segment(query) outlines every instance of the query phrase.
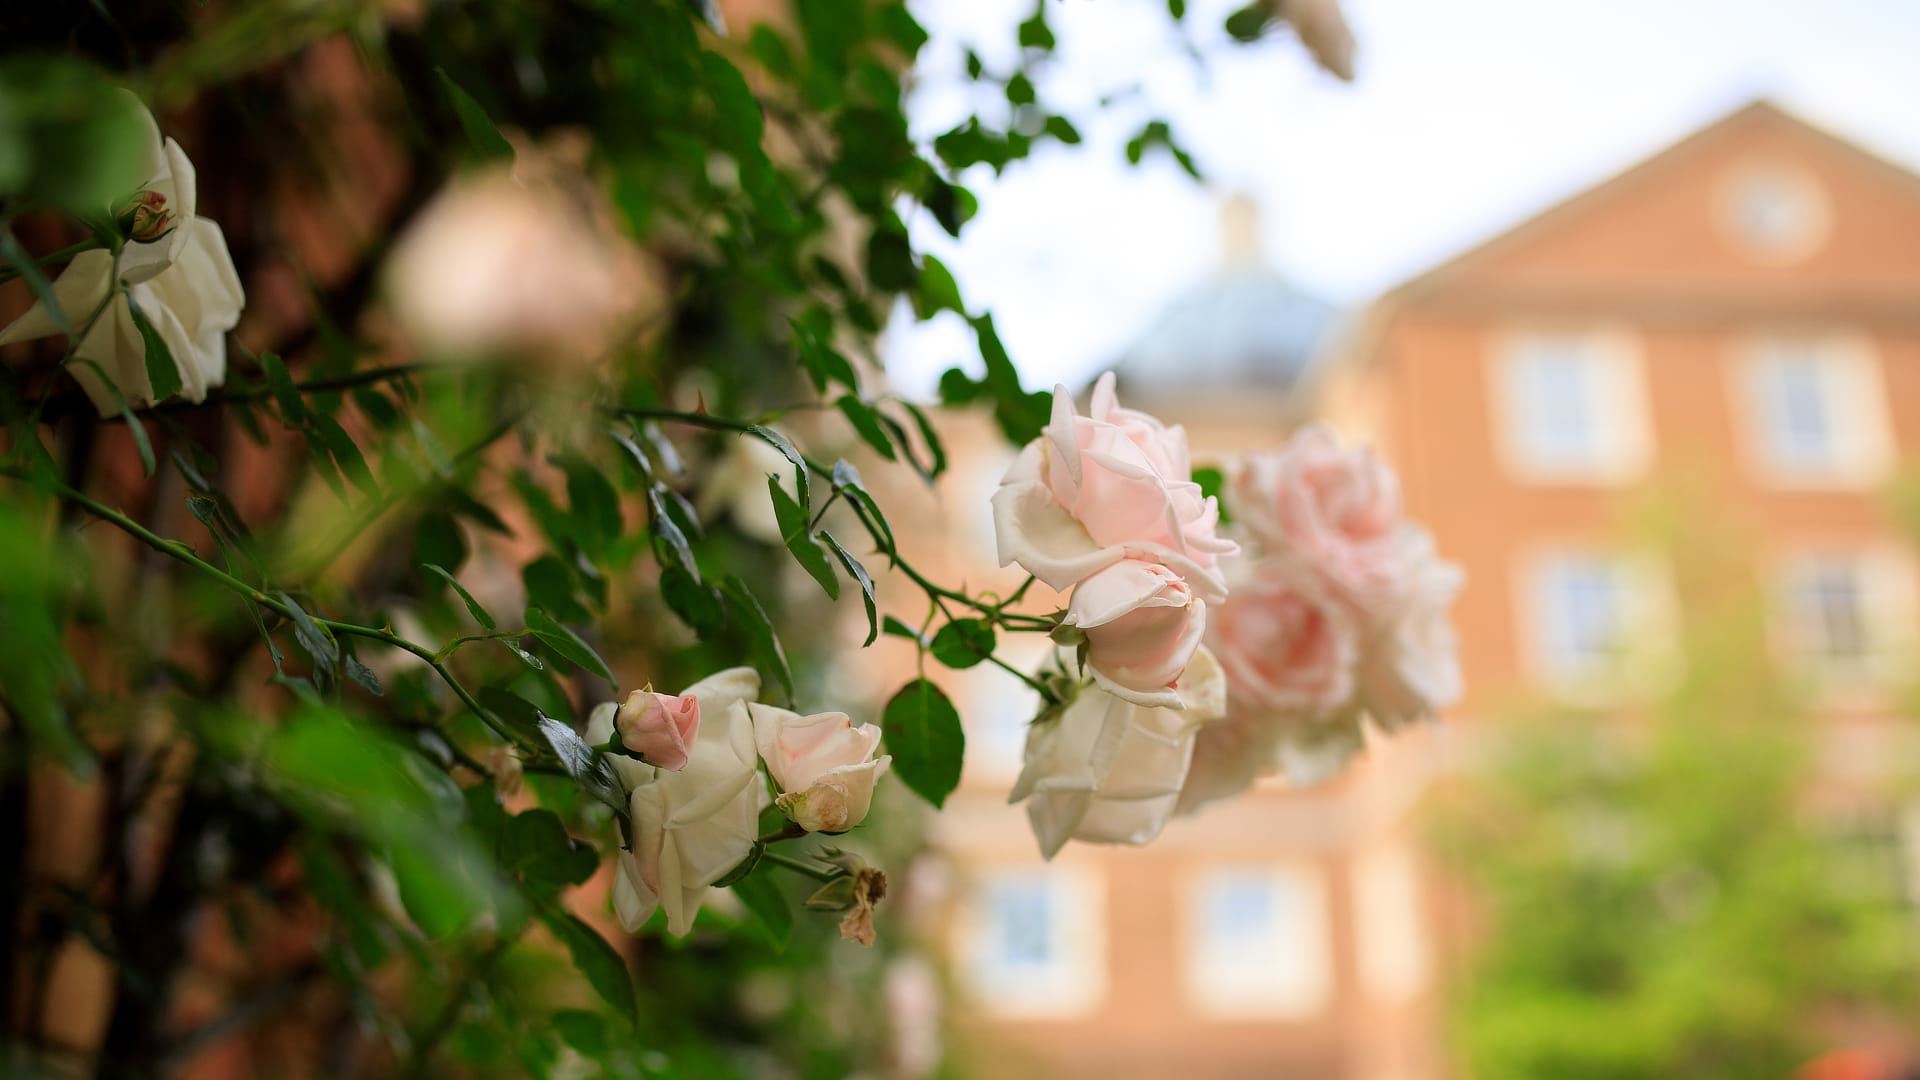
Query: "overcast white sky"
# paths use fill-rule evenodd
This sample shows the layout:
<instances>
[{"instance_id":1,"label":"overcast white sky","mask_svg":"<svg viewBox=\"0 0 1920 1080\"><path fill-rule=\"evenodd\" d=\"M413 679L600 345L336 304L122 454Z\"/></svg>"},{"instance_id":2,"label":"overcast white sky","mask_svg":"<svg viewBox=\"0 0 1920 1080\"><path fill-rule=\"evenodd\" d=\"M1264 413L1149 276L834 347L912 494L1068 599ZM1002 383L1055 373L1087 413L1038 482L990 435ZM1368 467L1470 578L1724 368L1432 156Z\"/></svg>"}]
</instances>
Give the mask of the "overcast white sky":
<instances>
[{"instance_id":1,"label":"overcast white sky","mask_svg":"<svg viewBox=\"0 0 1920 1080\"><path fill-rule=\"evenodd\" d=\"M1050 146L997 179L984 168L965 178L982 210L957 244L922 214L914 238L950 265L971 305L988 308L1028 382L1083 384L1113 359L1173 297L1218 267L1220 199L1240 191L1258 200L1266 260L1307 288L1348 307L1642 158L1759 95L1912 168L1920 169L1920 0L1345 0L1359 43L1357 81L1344 85L1316 69L1289 33L1254 48L1229 46L1219 25L1237 3L1191 0L1187 33L1214 59L1202 77L1180 51L1162 0L1047 0L1061 58L1040 84L1042 99L1061 105L1087 138L1079 147ZM1001 124L1005 102L964 80L961 47L972 45L997 72L1011 68L1013 27L1032 10L1032 0L916 0L912 9L933 34L913 107L915 136L927 139L976 111ZM946 366L977 364L972 338L954 315L916 326L904 311L888 341L886 363L900 389L923 394ZM1195 185L1162 153L1135 170L1122 157L1124 142L1151 116L1167 116L1209 180ZM1135 84L1140 97L1103 114L1095 100Z\"/></svg>"}]
</instances>

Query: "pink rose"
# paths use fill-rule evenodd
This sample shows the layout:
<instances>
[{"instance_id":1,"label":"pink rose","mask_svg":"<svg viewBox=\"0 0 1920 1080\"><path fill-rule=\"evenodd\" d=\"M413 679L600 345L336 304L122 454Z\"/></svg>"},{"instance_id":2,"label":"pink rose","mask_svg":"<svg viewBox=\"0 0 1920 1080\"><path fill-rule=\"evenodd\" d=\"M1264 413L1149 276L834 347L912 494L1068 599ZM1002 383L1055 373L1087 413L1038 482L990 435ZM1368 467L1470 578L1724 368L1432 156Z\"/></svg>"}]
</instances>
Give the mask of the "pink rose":
<instances>
[{"instance_id":1,"label":"pink rose","mask_svg":"<svg viewBox=\"0 0 1920 1080\"><path fill-rule=\"evenodd\" d=\"M1408 559L1413 566L1407 587L1388 610L1360 671L1359 695L1370 717L1388 731L1416 721L1456 702L1464 689L1455 634L1448 617L1450 606L1465 582L1463 570L1434 556L1425 534L1416 532L1408 539Z\"/></svg>"},{"instance_id":2,"label":"pink rose","mask_svg":"<svg viewBox=\"0 0 1920 1080\"><path fill-rule=\"evenodd\" d=\"M1365 448L1343 448L1330 430L1316 424L1298 431L1281 451L1248 459L1236 470L1231 487L1231 505L1238 524L1270 554L1287 555L1315 568L1345 598L1364 608L1397 591L1407 570L1399 486L1393 469Z\"/></svg>"},{"instance_id":3,"label":"pink rose","mask_svg":"<svg viewBox=\"0 0 1920 1080\"><path fill-rule=\"evenodd\" d=\"M1184 429L1165 426L1146 414L1117 406L1110 372L1095 384L1091 417L1079 417L1064 387L1056 387L1052 418L1041 437L1024 448L992 500L1001 566L1017 562L1051 587L1066 590L1099 570L1129 557L1163 564L1187 581L1204 600L1224 597L1225 587L1216 568L1218 557L1238 550L1236 545L1217 536L1218 506L1192 482Z\"/></svg>"},{"instance_id":4,"label":"pink rose","mask_svg":"<svg viewBox=\"0 0 1920 1080\"><path fill-rule=\"evenodd\" d=\"M846 714L833 712L804 716L788 710L756 703L748 707L760 756L781 793L774 803L794 822L809 831L839 833L857 826L869 813L874 786L890 767L891 756L874 757L882 733L878 727L853 724Z\"/></svg>"},{"instance_id":5,"label":"pink rose","mask_svg":"<svg viewBox=\"0 0 1920 1080\"><path fill-rule=\"evenodd\" d=\"M1308 567L1292 559L1268 558L1253 565L1225 603L1215 608L1207 639L1227 675L1232 700L1258 710L1283 713L1302 721L1327 714L1344 705L1352 695L1359 648L1358 634L1348 611L1324 590Z\"/></svg>"},{"instance_id":6,"label":"pink rose","mask_svg":"<svg viewBox=\"0 0 1920 1080\"><path fill-rule=\"evenodd\" d=\"M1087 662L1097 682L1112 694L1139 705L1180 708L1176 684L1199 645L1206 627L1206 606L1177 574L1161 564L1126 558L1085 578L1075 589L1061 625L1079 628L1087 636Z\"/></svg>"},{"instance_id":7,"label":"pink rose","mask_svg":"<svg viewBox=\"0 0 1920 1080\"><path fill-rule=\"evenodd\" d=\"M638 754L650 764L671 771L684 769L699 728L701 716L699 700L691 696L662 694L646 690L635 690L619 708L615 717L615 726L625 747Z\"/></svg>"}]
</instances>

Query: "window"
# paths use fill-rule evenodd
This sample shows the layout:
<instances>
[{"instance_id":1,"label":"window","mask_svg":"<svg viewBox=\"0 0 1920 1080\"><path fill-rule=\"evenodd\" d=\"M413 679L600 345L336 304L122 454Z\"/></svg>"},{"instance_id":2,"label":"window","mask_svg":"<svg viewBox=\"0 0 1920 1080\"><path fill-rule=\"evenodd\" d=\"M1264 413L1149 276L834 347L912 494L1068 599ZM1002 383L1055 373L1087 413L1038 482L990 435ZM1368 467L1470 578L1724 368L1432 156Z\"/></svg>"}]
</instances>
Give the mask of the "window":
<instances>
[{"instance_id":1,"label":"window","mask_svg":"<svg viewBox=\"0 0 1920 1080\"><path fill-rule=\"evenodd\" d=\"M1623 335L1596 332L1524 334L1508 340L1500 352L1496 378L1501 445L1509 469L1526 480L1550 482L1617 482L1634 476L1646 463L1649 440L1637 353Z\"/></svg>"},{"instance_id":2,"label":"window","mask_svg":"<svg viewBox=\"0 0 1920 1080\"><path fill-rule=\"evenodd\" d=\"M1842 339L1784 338L1761 342L1749 349L1746 379L1750 454L1763 476L1776 483L1870 485L1884 478L1891 458L1876 363L1868 350Z\"/></svg>"},{"instance_id":3,"label":"window","mask_svg":"<svg viewBox=\"0 0 1920 1080\"><path fill-rule=\"evenodd\" d=\"M1671 602L1663 573L1648 561L1589 551L1558 551L1541 554L1523 563L1519 585L1523 647L1536 674L1563 689L1584 689L1610 693L1619 689L1642 690L1668 673L1658 669L1674 658L1664 654L1671 641Z\"/></svg>"},{"instance_id":4,"label":"window","mask_svg":"<svg viewBox=\"0 0 1920 1080\"><path fill-rule=\"evenodd\" d=\"M1206 1014L1221 1017L1305 1018L1317 1014L1326 1004L1331 988L1325 892L1319 871L1303 867L1221 868L1195 875L1189 887L1185 967L1188 996Z\"/></svg>"},{"instance_id":5,"label":"window","mask_svg":"<svg viewBox=\"0 0 1920 1080\"><path fill-rule=\"evenodd\" d=\"M1898 680L1913 636L1914 582L1909 559L1891 550L1803 552L1785 559L1778 580L1779 637L1791 659L1806 673L1833 688L1873 681L1884 675Z\"/></svg>"},{"instance_id":6,"label":"window","mask_svg":"<svg viewBox=\"0 0 1920 1080\"><path fill-rule=\"evenodd\" d=\"M976 1003L989 1011L1008 1017L1062 1017L1082 1014L1097 1005L1104 992L1104 895L1091 869L1053 866L984 871L974 890L957 940L958 958Z\"/></svg>"}]
</instances>

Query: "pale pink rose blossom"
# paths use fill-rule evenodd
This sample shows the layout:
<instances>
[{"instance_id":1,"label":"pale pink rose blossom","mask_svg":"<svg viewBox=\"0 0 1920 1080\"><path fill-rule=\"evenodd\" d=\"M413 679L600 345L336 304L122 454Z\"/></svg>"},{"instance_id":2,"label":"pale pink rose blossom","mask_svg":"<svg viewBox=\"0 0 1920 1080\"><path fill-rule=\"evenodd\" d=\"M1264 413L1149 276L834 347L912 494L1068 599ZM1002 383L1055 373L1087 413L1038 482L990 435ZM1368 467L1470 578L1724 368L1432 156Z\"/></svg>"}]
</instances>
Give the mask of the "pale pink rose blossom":
<instances>
[{"instance_id":1,"label":"pale pink rose blossom","mask_svg":"<svg viewBox=\"0 0 1920 1080\"><path fill-rule=\"evenodd\" d=\"M700 704L697 698L684 695L668 695L645 690L635 690L616 712L615 725L624 746L657 767L671 771L678 771L685 767L700 724Z\"/></svg>"},{"instance_id":2,"label":"pale pink rose blossom","mask_svg":"<svg viewBox=\"0 0 1920 1080\"><path fill-rule=\"evenodd\" d=\"M1291 558L1265 558L1248 569L1228 600L1212 611L1207 641L1226 671L1232 699L1254 709L1283 713L1303 721L1328 714L1344 706L1353 693L1355 668L1359 658L1360 635L1348 610L1321 586L1309 567Z\"/></svg>"},{"instance_id":3,"label":"pale pink rose blossom","mask_svg":"<svg viewBox=\"0 0 1920 1080\"><path fill-rule=\"evenodd\" d=\"M1087 638L1087 664L1100 687L1135 704L1180 708L1180 698L1175 687L1205 633L1207 607L1178 575L1160 564L1127 559L1096 572L1076 586L1062 624L1080 629Z\"/></svg>"},{"instance_id":4,"label":"pale pink rose blossom","mask_svg":"<svg viewBox=\"0 0 1920 1080\"><path fill-rule=\"evenodd\" d=\"M991 501L1001 565L1018 563L1054 589L1068 589L1097 571L1127 558L1158 562L1172 569L1204 600L1223 598L1226 589L1217 569L1218 558L1238 550L1236 545L1217 536L1218 507L1191 479L1185 433L1180 427L1167 427L1143 413L1118 407L1111 372L1100 378L1092 395L1092 416L1080 417L1064 387L1056 387L1052 418L1040 437L1024 448Z\"/></svg>"},{"instance_id":5,"label":"pale pink rose blossom","mask_svg":"<svg viewBox=\"0 0 1920 1080\"><path fill-rule=\"evenodd\" d=\"M756 703L748 707L758 751L781 794L774 802L792 821L809 831L839 833L858 825L869 813L875 783L890 769L891 756L874 757L882 732L873 725L854 725L845 713L832 712L804 716L788 710Z\"/></svg>"},{"instance_id":6,"label":"pale pink rose blossom","mask_svg":"<svg viewBox=\"0 0 1920 1080\"><path fill-rule=\"evenodd\" d=\"M1447 613L1464 583L1464 573L1458 566L1435 557L1424 534L1413 534L1407 543L1417 550L1408 556L1414 566L1406 589L1387 612L1359 672L1359 700L1376 723L1388 731L1420 720L1456 702L1464 689L1456 637Z\"/></svg>"},{"instance_id":7,"label":"pale pink rose blossom","mask_svg":"<svg viewBox=\"0 0 1920 1080\"><path fill-rule=\"evenodd\" d=\"M1315 424L1295 433L1283 450L1242 461L1232 480L1230 501L1238 526L1268 554L1289 556L1317 571L1345 599L1362 608L1376 607L1401 590L1409 569L1399 486L1393 469L1367 449L1342 447L1331 430Z\"/></svg>"}]
</instances>

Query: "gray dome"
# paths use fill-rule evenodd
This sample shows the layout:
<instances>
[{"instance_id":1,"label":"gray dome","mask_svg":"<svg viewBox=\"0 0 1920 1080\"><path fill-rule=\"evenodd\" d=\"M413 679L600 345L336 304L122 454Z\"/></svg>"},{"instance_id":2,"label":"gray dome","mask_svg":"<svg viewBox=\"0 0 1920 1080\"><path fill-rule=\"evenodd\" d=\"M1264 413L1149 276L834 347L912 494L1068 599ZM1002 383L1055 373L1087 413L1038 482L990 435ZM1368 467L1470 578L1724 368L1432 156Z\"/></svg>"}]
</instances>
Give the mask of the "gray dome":
<instances>
[{"instance_id":1,"label":"gray dome","mask_svg":"<svg viewBox=\"0 0 1920 1080\"><path fill-rule=\"evenodd\" d=\"M1337 314L1331 304L1294 286L1279 274L1261 266L1233 268L1188 291L1169 305L1147 332L1123 354L1116 366L1121 378L1131 384L1181 389L1235 386L1290 387L1299 377Z\"/></svg>"}]
</instances>

